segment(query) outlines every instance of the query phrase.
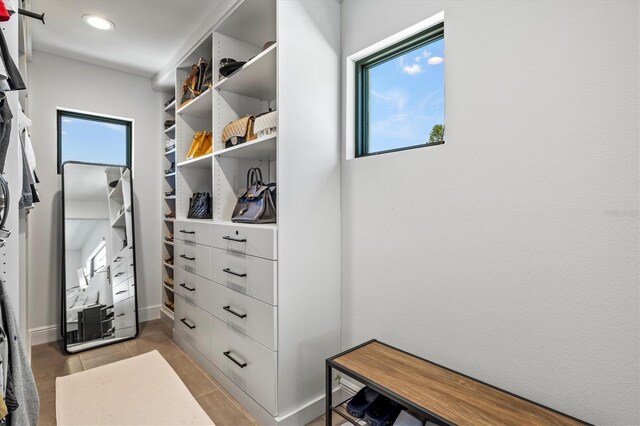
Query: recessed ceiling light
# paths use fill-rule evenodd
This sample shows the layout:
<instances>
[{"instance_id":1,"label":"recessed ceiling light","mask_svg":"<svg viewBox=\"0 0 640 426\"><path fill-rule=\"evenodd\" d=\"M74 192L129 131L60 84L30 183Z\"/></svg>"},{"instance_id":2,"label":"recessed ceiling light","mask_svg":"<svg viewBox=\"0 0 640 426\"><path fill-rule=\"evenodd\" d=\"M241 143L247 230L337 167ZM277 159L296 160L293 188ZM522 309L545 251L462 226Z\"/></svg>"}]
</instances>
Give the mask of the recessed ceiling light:
<instances>
[{"instance_id":1,"label":"recessed ceiling light","mask_svg":"<svg viewBox=\"0 0 640 426\"><path fill-rule=\"evenodd\" d=\"M109 20L105 18L99 16L93 15L84 15L82 18L85 23L97 29L104 30L111 30L115 28L115 24Z\"/></svg>"}]
</instances>

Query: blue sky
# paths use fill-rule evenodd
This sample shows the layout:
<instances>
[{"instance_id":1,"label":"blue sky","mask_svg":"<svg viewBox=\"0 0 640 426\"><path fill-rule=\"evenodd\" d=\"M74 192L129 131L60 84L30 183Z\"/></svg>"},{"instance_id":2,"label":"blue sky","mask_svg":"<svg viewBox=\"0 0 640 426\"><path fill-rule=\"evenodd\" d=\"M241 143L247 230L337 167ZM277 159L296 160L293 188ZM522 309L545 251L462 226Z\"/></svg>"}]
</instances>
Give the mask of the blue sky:
<instances>
[{"instance_id":1,"label":"blue sky","mask_svg":"<svg viewBox=\"0 0 640 426\"><path fill-rule=\"evenodd\" d=\"M69 160L118 165L126 165L126 125L94 121L71 117L62 117L62 163Z\"/></svg>"},{"instance_id":2,"label":"blue sky","mask_svg":"<svg viewBox=\"0 0 640 426\"><path fill-rule=\"evenodd\" d=\"M444 38L425 46L415 49L371 69L369 76L370 85L369 140L369 150L373 152L398 148L426 143L433 125L444 123Z\"/></svg>"}]
</instances>

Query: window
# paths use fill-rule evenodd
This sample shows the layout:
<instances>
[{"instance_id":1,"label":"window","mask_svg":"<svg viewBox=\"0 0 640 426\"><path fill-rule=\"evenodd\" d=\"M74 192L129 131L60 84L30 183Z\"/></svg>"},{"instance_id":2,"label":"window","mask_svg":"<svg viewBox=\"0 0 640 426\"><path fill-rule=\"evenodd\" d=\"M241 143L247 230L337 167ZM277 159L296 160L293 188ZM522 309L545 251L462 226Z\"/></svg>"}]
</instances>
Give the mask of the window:
<instances>
[{"instance_id":1,"label":"window","mask_svg":"<svg viewBox=\"0 0 640 426\"><path fill-rule=\"evenodd\" d=\"M61 173L61 165L67 161L76 161L126 166L131 167L131 156L132 122L126 120L110 118L62 110L57 110L58 173Z\"/></svg>"},{"instance_id":2,"label":"window","mask_svg":"<svg viewBox=\"0 0 640 426\"><path fill-rule=\"evenodd\" d=\"M355 103L355 129L356 157L365 156L413 148L444 144L444 22L422 32L357 61L355 65L355 86L356 90Z\"/></svg>"},{"instance_id":3,"label":"window","mask_svg":"<svg viewBox=\"0 0 640 426\"><path fill-rule=\"evenodd\" d=\"M103 239L94 250L87 260L85 267L85 274L87 278L91 278L99 271L107 266L106 257L106 243Z\"/></svg>"}]
</instances>

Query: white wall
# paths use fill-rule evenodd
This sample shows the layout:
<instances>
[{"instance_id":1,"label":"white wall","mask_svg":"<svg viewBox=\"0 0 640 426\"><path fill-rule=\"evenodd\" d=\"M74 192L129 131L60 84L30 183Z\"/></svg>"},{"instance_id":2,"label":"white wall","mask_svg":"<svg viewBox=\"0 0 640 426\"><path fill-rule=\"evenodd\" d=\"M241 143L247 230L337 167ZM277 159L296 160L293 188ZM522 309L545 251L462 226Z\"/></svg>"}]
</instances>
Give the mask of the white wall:
<instances>
[{"instance_id":1,"label":"white wall","mask_svg":"<svg viewBox=\"0 0 640 426\"><path fill-rule=\"evenodd\" d=\"M639 9L637 1L555 2L344 0L342 22L343 58L439 12L445 10L447 140L446 145L346 161L342 163L343 242L343 344L345 348L374 337L587 421L608 424L639 424L639 228L638 224L639 156Z\"/></svg>"},{"instance_id":2,"label":"white wall","mask_svg":"<svg viewBox=\"0 0 640 426\"><path fill-rule=\"evenodd\" d=\"M31 133L38 162L37 171L41 182L38 186L41 202L33 211L29 224L30 249L29 296L29 329L35 329L58 325L60 316L60 277L62 236L60 202L61 182L56 170L56 107L60 107L130 118L134 119L134 150L133 155L134 173L136 252L139 306L141 311L148 307L158 306L161 302L160 284L161 280L160 257L161 238L160 234L161 188L160 154L162 142L162 95L152 90L149 79L39 52L34 52L29 72L30 117L34 122Z\"/></svg>"}]
</instances>

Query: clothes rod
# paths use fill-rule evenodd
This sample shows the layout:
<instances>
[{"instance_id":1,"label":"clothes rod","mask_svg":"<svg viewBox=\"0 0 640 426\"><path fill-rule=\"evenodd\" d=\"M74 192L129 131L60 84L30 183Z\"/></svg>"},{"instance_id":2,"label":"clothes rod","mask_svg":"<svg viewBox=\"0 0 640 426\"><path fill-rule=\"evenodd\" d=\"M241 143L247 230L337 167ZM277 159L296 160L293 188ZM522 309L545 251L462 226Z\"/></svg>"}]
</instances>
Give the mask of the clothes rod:
<instances>
[{"instance_id":1,"label":"clothes rod","mask_svg":"<svg viewBox=\"0 0 640 426\"><path fill-rule=\"evenodd\" d=\"M25 16L39 20L44 24L45 24L44 16L45 14L44 13L40 14L24 9L20 8L19 7L18 12L19 14Z\"/></svg>"}]
</instances>

